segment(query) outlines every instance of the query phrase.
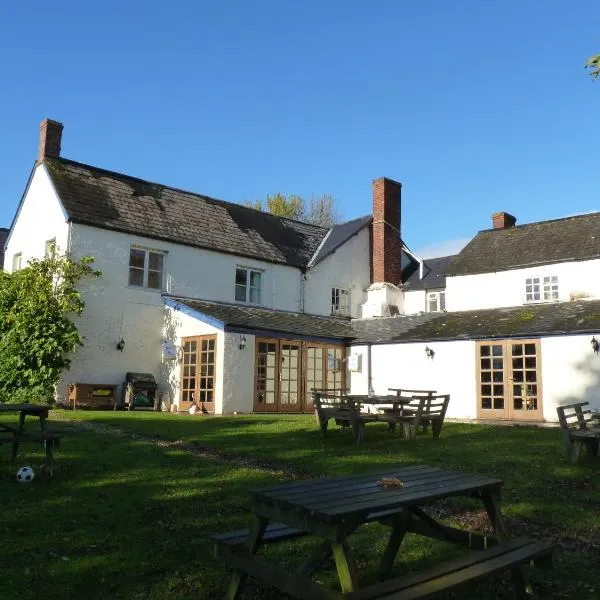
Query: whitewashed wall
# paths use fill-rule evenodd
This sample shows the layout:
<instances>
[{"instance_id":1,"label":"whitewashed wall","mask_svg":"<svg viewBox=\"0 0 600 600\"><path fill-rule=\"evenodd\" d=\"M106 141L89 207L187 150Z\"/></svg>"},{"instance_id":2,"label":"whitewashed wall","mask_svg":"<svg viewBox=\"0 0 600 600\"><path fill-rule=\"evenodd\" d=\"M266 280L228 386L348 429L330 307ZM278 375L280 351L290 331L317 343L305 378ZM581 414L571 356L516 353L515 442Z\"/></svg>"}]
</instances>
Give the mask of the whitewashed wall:
<instances>
[{"instance_id":1,"label":"whitewashed wall","mask_svg":"<svg viewBox=\"0 0 600 600\"><path fill-rule=\"evenodd\" d=\"M304 309L306 313L325 315L331 315L331 290L334 286L350 290L351 317L360 317L360 306L366 298L365 290L370 284L370 263L369 230L366 226L359 232L313 268L307 271L304 289L305 304Z\"/></svg>"},{"instance_id":2,"label":"whitewashed wall","mask_svg":"<svg viewBox=\"0 0 600 600\"><path fill-rule=\"evenodd\" d=\"M22 253L22 267L26 266L28 260L32 258L42 258L44 254L46 241L56 238L57 247L63 251L68 250L69 225L66 220L65 214L44 166L36 166L36 168L8 241L8 245L5 253L4 270L12 271L13 254Z\"/></svg>"},{"instance_id":3,"label":"whitewashed wall","mask_svg":"<svg viewBox=\"0 0 600 600\"><path fill-rule=\"evenodd\" d=\"M164 318L163 339L167 340L175 345L179 351L182 346L182 338L191 336L210 335L216 335L215 374L215 414L222 414L224 388L223 383L225 344L225 334L221 329L200 320L180 310L176 310L166 305L163 312ZM172 402L178 406L180 401L181 365L181 355L178 351L178 358L174 360L163 360L159 376L159 385L162 390L168 391Z\"/></svg>"},{"instance_id":4,"label":"whitewashed wall","mask_svg":"<svg viewBox=\"0 0 600 600\"><path fill-rule=\"evenodd\" d=\"M226 332L224 336L224 364L227 365L223 379L223 392L221 412L225 414L236 413L251 413L253 409L255 350L255 335L244 334L247 343L243 350L239 348L240 340L240 334L236 333Z\"/></svg>"},{"instance_id":5,"label":"whitewashed wall","mask_svg":"<svg viewBox=\"0 0 600 600\"><path fill-rule=\"evenodd\" d=\"M475 343L471 341L455 341L451 342L412 343L377 345L371 346L372 376L372 385L375 394L386 394L389 387L416 389L434 389L441 394L449 393L451 397L447 416L453 418L476 418L476 407ZM364 393L368 390L367 371L367 346L352 346L351 352L363 352L363 367L361 373L351 373L351 393ZM427 345L436 352L433 360L427 357L425 351Z\"/></svg>"},{"instance_id":6,"label":"whitewashed wall","mask_svg":"<svg viewBox=\"0 0 600 600\"><path fill-rule=\"evenodd\" d=\"M403 314L414 314L426 311L426 292L422 289L417 291L404 291L403 294L404 298L403 307Z\"/></svg>"},{"instance_id":7,"label":"whitewashed wall","mask_svg":"<svg viewBox=\"0 0 600 600\"><path fill-rule=\"evenodd\" d=\"M537 267L463 276L446 277L446 310L456 311L516 306L525 304L525 279L529 277L540 277L556 275L558 279L560 301L570 300L572 295L586 294L592 297L600 297L600 259L586 261L568 262Z\"/></svg>"},{"instance_id":8,"label":"whitewashed wall","mask_svg":"<svg viewBox=\"0 0 600 600\"><path fill-rule=\"evenodd\" d=\"M541 340L543 395L543 410L544 418L549 421L557 421L556 407L560 405L574 402L589 401L592 409L600 411L600 355L593 352L590 342L592 334L580 335L548 337ZM596 332L595 337L600 340L600 332Z\"/></svg>"}]
</instances>

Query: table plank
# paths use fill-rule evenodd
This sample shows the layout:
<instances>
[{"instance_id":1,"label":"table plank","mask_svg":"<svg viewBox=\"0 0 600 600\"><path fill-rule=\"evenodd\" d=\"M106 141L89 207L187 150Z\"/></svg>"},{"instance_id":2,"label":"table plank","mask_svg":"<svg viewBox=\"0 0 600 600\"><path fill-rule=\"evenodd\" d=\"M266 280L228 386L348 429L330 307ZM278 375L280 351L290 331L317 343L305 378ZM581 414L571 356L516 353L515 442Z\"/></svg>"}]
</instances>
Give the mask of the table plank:
<instances>
[{"instance_id":1,"label":"table plank","mask_svg":"<svg viewBox=\"0 0 600 600\"><path fill-rule=\"evenodd\" d=\"M254 500L264 506L272 505L279 510L290 511L324 522L336 522L348 517L359 517L375 511L393 509L411 505L425 504L444 496L466 494L499 488L502 484L502 480L481 475L464 473L432 467L419 467L412 466L386 470L349 478L332 478L307 482L296 482L287 486L279 486L250 491ZM402 489L388 489L377 486L377 480L384 477L399 478L404 484Z\"/></svg>"}]
</instances>

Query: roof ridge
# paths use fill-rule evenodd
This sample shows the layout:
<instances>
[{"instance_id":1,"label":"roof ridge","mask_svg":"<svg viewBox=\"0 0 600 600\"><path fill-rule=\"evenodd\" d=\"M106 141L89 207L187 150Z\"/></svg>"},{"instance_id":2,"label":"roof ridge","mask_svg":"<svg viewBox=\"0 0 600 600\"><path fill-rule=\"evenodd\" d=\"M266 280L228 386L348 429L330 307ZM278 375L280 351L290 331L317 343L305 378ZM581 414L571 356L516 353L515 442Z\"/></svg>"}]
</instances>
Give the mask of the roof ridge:
<instances>
[{"instance_id":1,"label":"roof ridge","mask_svg":"<svg viewBox=\"0 0 600 600\"><path fill-rule=\"evenodd\" d=\"M494 228L490 228L479 230L478 233L494 232L499 231L508 231L516 229L521 229L537 225L541 225L545 224L571 220L580 219L592 216L600 216L600 211L593 211L585 213L552 219L549 219L516 225L510 227Z\"/></svg>"},{"instance_id":2,"label":"roof ridge","mask_svg":"<svg viewBox=\"0 0 600 600\"><path fill-rule=\"evenodd\" d=\"M278 215L236 202L217 198L189 190L137 177L118 171L111 170L66 158L62 157L45 157L44 162L62 162L114 176L125 178L143 184L157 186L177 192L191 195L202 199L224 204L232 205L250 211L266 215L271 218L276 218L299 223L305 226L309 226L318 230L322 230L324 235L328 230L328 228L288 217Z\"/></svg>"}]
</instances>

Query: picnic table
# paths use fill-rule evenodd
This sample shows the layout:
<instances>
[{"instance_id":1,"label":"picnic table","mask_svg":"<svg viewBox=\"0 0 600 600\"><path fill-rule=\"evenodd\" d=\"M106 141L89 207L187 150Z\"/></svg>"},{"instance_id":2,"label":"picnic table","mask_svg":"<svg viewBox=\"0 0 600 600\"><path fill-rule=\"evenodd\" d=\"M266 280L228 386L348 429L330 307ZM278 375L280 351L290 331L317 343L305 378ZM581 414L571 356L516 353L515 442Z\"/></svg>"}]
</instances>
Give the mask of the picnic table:
<instances>
[{"instance_id":1,"label":"picnic table","mask_svg":"<svg viewBox=\"0 0 600 600\"><path fill-rule=\"evenodd\" d=\"M449 395L434 395L432 391L422 395L404 396L398 394L388 395L360 395L329 392L313 391L313 402L317 424L323 434L326 434L329 420L334 420L336 424L352 428L356 443L360 444L364 437L364 424L371 422L387 422L389 431L394 431L397 425L401 425L404 436L408 439L414 439L420 426L426 431L431 423L433 438L439 438L450 398ZM368 406L370 410L363 410Z\"/></svg>"},{"instance_id":2,"label":"picnic table","mask_svg":"<svg viewBox=\"0 0 600 600\"><path fill-rule=\"evenodd\" d=\"M47 405L25 404L0 404L0 416L19 413L18 425L16 427L0 422L0 445L4 442L12 443L12 447L11 460L14 462L18 453L20 443L29 442L40 443L44 445L46 458L46 467L48 476L52 478L53 472L53 449L59 445L60 441L60 435L56 432L49 431L47 427L47 420L50 407ZM25 420L27 416L34 417L39 420L40 428L39 433L25 431Z\"/></svg>"},{"instance_id":3,"label":"picnic table","mask_svg":"<svg viewBox=\"0 0 600 600\"><path fill-rule=\"evenodd\" d=\"M310 600L332 600L337 599L362 600L378 599L410 600L451 589L510 570L518 597L525 597L528 584L523 565L535 562L545 567L551 563L552 546L548 543L521 538L511 539L504 524L500 506L501 479L426 466L405 466L362 475L301 481L250 491L253 515L251 529L216 535L216 555L228 562L235 570L225 596L229 600L238 598L246 577L250 575L296 598ZM466 549L457 559L440 563L425 572L388 578L406 532L453 543ZM443 525L423 509L436 500L452 496L470 496L482 501L494 532L491 536ZM389 527L389 537L379 565L379 582L362 585L347 541L362 524L379 522ZM320 537L321 543L314 555L310 557L294 572L256 555L262 546L280 541L297 539L309 535ZM334 559L341 591L326 587L312 580L312 576L330 556ZM393 481L401 481L401 486L382 486Z\"/></svg>"}]
</instances>

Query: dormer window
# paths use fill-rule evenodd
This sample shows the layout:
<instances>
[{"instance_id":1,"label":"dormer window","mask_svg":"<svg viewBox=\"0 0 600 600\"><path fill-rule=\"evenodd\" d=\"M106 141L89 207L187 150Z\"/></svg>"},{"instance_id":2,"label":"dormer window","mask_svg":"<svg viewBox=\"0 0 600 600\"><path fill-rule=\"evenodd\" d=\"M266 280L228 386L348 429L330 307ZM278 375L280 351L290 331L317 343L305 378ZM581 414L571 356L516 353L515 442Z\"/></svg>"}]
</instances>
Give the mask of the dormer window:
<instances>
[{"instance_id":1,"label":"dormer window","mask_svg":"<svg viewBox=\"0 0 600 600\"><path fill-rule=\"evenodd\" d=\"M526 278L525 287L525 300L527 303L546 302L558 300L558 277L554 275L553 276L535 277Z\"/></svg>"},{"instance_id":2,"label":"dormer window","mask_svg":"<svg viewBox=\"0 0 600 600\"><path fill-rule=\"evenodd\" d=\"M427 294L427 312L440 312L445 311L445 290L441 290L443 291L429 292Z\"/></svg>"},{"instance_id":3,"label":"dormer window","mask_svg":"<svg viewBox=\"0 0 600 600\"><path fill-rule=\"evenodd\" d=\"M331 294L331 315L349 316L350 312L349 290L340 288L333 287Z\"/></svg>"}]
</instances>

